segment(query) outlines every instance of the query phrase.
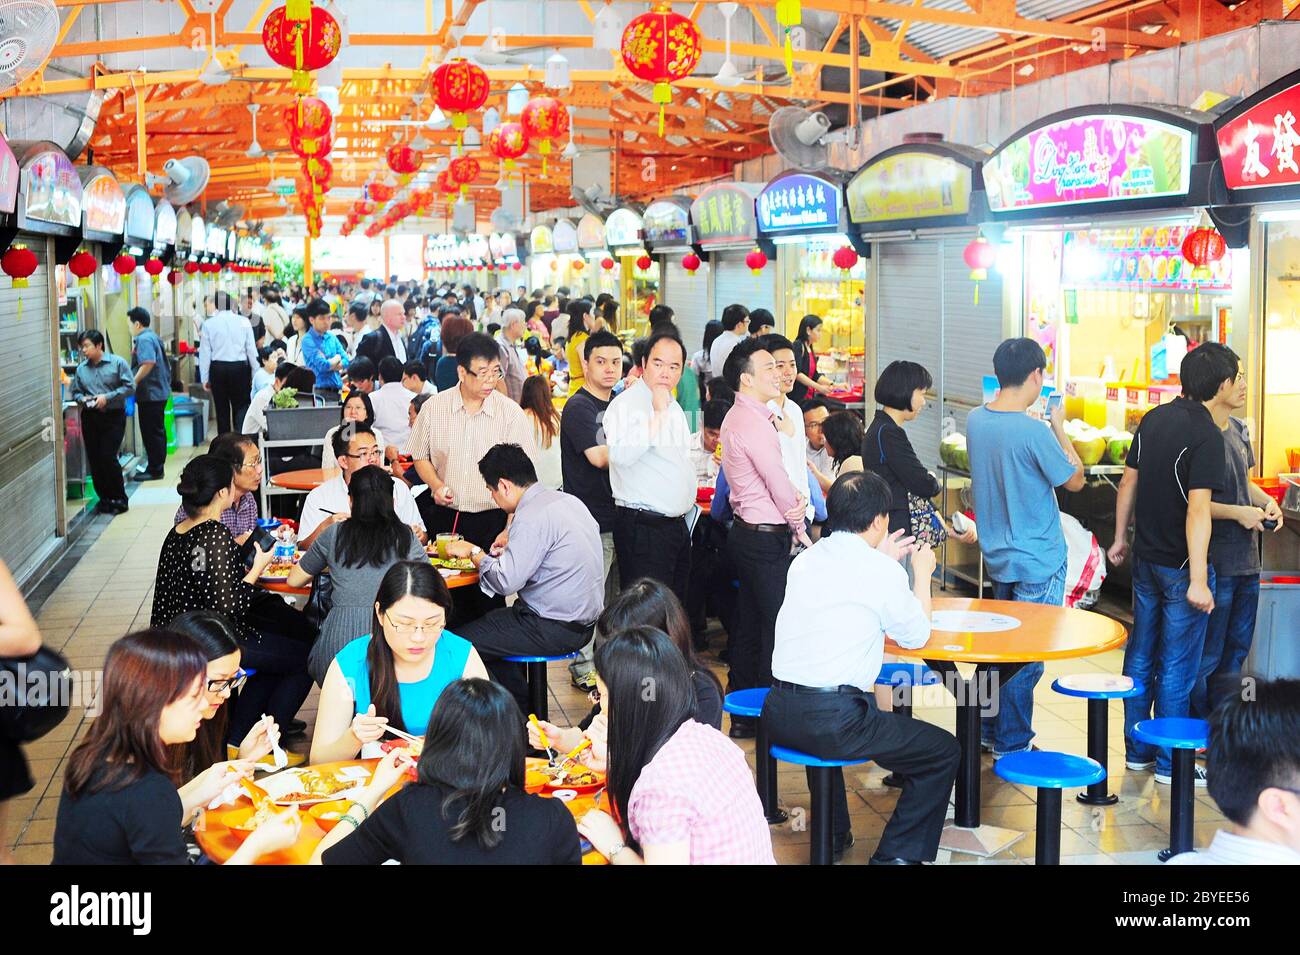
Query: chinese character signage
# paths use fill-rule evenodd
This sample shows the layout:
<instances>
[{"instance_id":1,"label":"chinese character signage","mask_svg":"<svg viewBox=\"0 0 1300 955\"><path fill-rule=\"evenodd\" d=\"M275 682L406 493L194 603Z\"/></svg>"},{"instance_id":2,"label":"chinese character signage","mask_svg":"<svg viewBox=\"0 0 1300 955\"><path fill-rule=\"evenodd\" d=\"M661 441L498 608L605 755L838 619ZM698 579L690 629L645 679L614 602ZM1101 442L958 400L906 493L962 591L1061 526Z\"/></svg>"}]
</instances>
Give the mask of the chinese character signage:
<instances>
[{"instance_id":1,"label":"chinese character signage","mask_svg":"<svg viewBox=\"0 0 1300 955\"><path fill-rule=\"evenodd\" d=\"M1221 117L1215 124L1217 141L1226 185L1231 190L1300 185L1300 130L1296 129L1300 110L1300 74L1292 74L1261 91Z\"/></svg>"},{"instance_id":2,"label":"chinese character signage","mask_svg":"<svg viewBox=\"0 0 1300 955\"><path fill-rule=\"evenodd\" d=\"M646 209L643 219L645 240L652 247L686 247L691 240L689 213L689 205L685 199L679 200L668 199L652 202Z\"/></svg>"},{"instance_id":3,"label":"chinese character signage","mask_svg":"<svg viewBox=\"0 0 1300 955\"><path fill-rule=\"evenodd\" d=\"M154 225L154 203L148 192L142 187L137 186L129 191L126 198L126 210L125 233L129 239L138 239L147 245L152 242ZM224 247L210 250L219 255L224 252ZM223 245L225 234L223 230L222 235Z\"/></svg>"},{"instance_id":4,"label":"chinese character signage","mask_svg":"<svg viewBox=\"0 0 1300 955\"><path fill-rule=\"evenodd\" d=\"M828 231L838 227L841 213L840 187L832 182L815 176L801 173L782 175L767 185L759 196L757 204L757 220L760 231L766 233L790 233Z\"/></svg>"},{"instance_id":5,"label":"chinese character signage","mask_svg":"<svg viewBox=\"0 0 1300 955\"><path fill-rule=\"evenodd\" d=\"M81 211L82 193L80 179L71 162L61 150L51 149L30 154L22 171L22 184L25 201L25 215L27 219L75 228L81 226Z\"/></svg>"},{"instance_id":6,"label":"chinese character signage","mask_svg":"<svg viewBox=\"0 0 1300 955\"><path fill-rule=\"evenodd\" d=\"M536 226L530 234L529 245L531 254L546 254L554 251L554 244L552 230L545 226Z\"/></svg>"},{"instance_id":7,"label":"chinese character signage","mask_svg":"<svg viewBox=\"0 0 1300 955\"><path fill-rule=\"evenodd\" d=\"M0 136L0 213L9 214L14 212L16 207L19 184L19 168L17 160L7 142Z\"/></svg>"},{"instance_id":8,"label":"chinese character signage","mask_svg":"<svg viewBox=\"0 0 1300 955\"><path fill-rule=\"evenodd\" d=\"M605 244L612 249L625 248L640 248L642 244L642 236L643 222L640 216L630 209L620 208L611 213L606 220L605 229Z\"/></svg>"},{"instance_id":9,"label":"chinese character signage","mask_svg":"<svg viewBox=\"0 0 1300 955\"><path fill-rule=\"evenodd\" d=\"M982 168L990 210L996 212L1087 203L1122 202L1126 200L1185 196L1190 186L1192 132L1154 119L1114 114L1081 115L1041 126L1001 147Z\"/></svg>"},{"instance_id":10,"label":"chinese character signage","mask_svg":"<svg viewBox=\"0 0 1300 955\"><path fill-rule=\"evenodd\" d=\"M578 248L578 233L573 224L567 220L562 219L557 221L552 231L553 241L553 251L557 254L566 254L576 252Z\"/></svg>"},{"instance_id":11,"label":"chinese character signage","mask_svg":"<svg viewBox=\"0 0 1300 955\"><path fill-rule=\"evenodd\" d=\"M690 212L698 241L704 249L723 246L751 247L757 236L757 225L754 213L754 201L760 187L740 183L714 185L703 190L693 203Z\"/></svg>"},{"instance_id":12,"label":"chinese character signage","mask_svg":"<svg viewBox=\"0 0 1300 955\"><path fill-rule=\"evenodd\" d=\"M114 176L106 171L97 175L91 174L83 184L83 231L115 236L120 236L124 229L126 210L126 200L123 192Z\"/></svg>"},{"instance_id":13,"label":"chinese character signage","mask_svg":"<svg viewBox=\"0 0 1300 955\"><path fill-rule=\"evenodd\" d=\"M175 209L168 201L160 199L155 210L154 239L154 247L161 248L176 244L178 229L178 218Z\"/></svg>"},{"instance_id":14,"label":"chinese character signage","mask_svg":"<svg viewBox=\"0 0 1300 955\"><path fill-rule=\"evenodd\" d=\"M583 250L600 249L605 248L605 224L599 216L588 212L580 219L577 227L578 239L578 247Z\"/></svg>"},{"instance_id":15,"label":"chinese character signage","mask_svg":"<svg viewBox=\"0 0 1300 955\"><path fill-rule=\"evenodd\" d=\"M966 215L969 211L973 172L969 166L952 158L922 151L903 151L884 156L871 162L851 179L846 189L850 221L856 224Z\"/></svg>"}]
</instances>

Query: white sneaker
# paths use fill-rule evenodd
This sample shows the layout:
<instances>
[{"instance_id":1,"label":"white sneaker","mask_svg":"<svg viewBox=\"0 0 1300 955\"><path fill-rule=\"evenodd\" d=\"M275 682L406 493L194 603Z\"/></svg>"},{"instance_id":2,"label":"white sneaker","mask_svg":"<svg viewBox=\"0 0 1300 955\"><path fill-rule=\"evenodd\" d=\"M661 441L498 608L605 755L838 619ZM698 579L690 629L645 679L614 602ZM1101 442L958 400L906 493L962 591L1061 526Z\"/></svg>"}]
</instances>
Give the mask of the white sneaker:
<instances>
[{"instance_id":1,"label":"white sneaker","mask_svg":"<svg viewBox=\"0 0 1300 955\"><path fill-rule=\"evenodd\" d=\"M1198 764L1193 766L1193 777L1194 785L1199 788L1207 788L1208 778L1205 768ZM1156 782L1165 785L1171 785L1171 776L1156 772L1155 777Z\"/></svg>"},{"instance_id":2,"label":"white sneaker","mask_svg":"<svg viewBox=\"0 0 1300 955\"><path fill-rule=\"evenodd\" d=\"M1135 771L1148 771L1154 769L1156 762L1155 760L1146 761L1126 760L1125 765L1128 770Z\"/></svg>"}]
</instances>

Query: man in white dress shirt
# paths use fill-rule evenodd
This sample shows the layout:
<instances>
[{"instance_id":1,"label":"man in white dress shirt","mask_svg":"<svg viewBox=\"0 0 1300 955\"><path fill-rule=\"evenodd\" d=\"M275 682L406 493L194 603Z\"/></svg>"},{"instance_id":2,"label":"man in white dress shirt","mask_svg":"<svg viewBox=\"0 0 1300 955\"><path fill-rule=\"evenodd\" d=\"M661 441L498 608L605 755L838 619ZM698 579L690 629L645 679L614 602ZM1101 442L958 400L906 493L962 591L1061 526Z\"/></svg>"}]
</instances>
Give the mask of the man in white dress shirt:
<instances>
[{"instance_id":1,"label":"man in white dress shirt","mask_svg":"<svg viewBox=\"0 0 1300 955\"><path fill-rule=\"evenodd\" d=\"M830 759L868 759L904 778L903 791L871 860L871 864L915 864L935 859L959 759L958 743L950 733L924 721L878 710L873 687L880 670L886 632L896 644L909 649L925 646L930 636L930 577L936 562L929 546L899 548L897 533L889 536L890 490L881 477L871 472L854 472L841 476L830 489L824 537L794 559L788 573L785 599L778 615L772 664L773 686L762 713L771 742ZM833 795L833 845L837 855L853 843L842 774L836 769ZM911 551L916 584L910 591L900 558Z\"/></svg>"},{"instance_id":2,"label":"man in white dress shirt","mask_svg":"<svg viewBox=\"0 0 1300 955\"><path fill-rule=\"evenodd\" d=\"M685 365L686 351L674 328L662 325L648 340L640 378L612 400L602 421L608 446L611 489L616 503L614 545L623 588L645 576L668 585L685 604L690 570L690 536L685 517L693 507L696 494L695 472L690 455L690 428L685 414L672 397Z\"/></svg>"},{"instance_id":3,"label":"man in white dress shirt","mask_svg":"<svg viewBox=\"0 0 1300 955\"><path fill-rule=\"evenodd\" d=\"M1207 760L1208 792L1230 824L1217 832L1207 850L1183 853L1168 860L1170 865L1300 865L1300 680L1264 680L1241 676L1241 684L1210 716L1210 742Z\"/></svg>"},{"instance_id":4,"label":"man in white dress shirt","mask_svg":"<svg viewBox=\"0 0 1300 955\"><path fill-rule=\"evenodd\" d=\"M738 304L732 304L725 307L720 318L724 329L714 341L710 350L710 366L715 376L721 376L727 358L736 345L747 337L749 313L745 306Z\"/></svg>"},{"instance_id":5,"label":"man in white dress shirt","mask_svg":"<svg viewBox=\"0 0 1300 955\"><path fill-rule=\"evenodd\" d=\"M374 426L384 435L389 459L396 458L400 448L405 446L410 434L409 407L416 394L403 385L404 369L402 362L393 357L386 357L380 362L379 371L381 386L369 395L374 413Z\"/></svg>"},{"instance_id":6,"label":"man in white dress shirt","mask_svg":"<svg viewBox=\"0 0 1300 955\"><path fill-rule=\"evenodd\" d=\"M333 439L334 450L342 473L311 491L306 498L299 524L300 547L306 550L324 528L347 519L350 509L348 486L352 473L367 465L383 466L383 456L372 430L367 424L349 422L350 428L338 428ZM410 526L422 542L427 540L425 526L410 490L403 481L393 481L394 508L398 518Z\"/></svg>"}]
</instances>

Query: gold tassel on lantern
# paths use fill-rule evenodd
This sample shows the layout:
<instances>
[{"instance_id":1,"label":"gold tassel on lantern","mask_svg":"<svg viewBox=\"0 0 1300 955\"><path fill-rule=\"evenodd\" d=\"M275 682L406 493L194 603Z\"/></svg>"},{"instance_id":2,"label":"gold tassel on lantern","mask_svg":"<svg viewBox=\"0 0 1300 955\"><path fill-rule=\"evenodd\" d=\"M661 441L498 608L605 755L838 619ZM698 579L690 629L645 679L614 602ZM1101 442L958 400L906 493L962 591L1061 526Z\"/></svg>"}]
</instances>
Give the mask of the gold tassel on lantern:
<instances>
[{"instance_id":1,"label":"gold tassel on lantern","mask_svg":"<svg viewBox=\"0 0 1300 955\"><path fill-rule=\"evenodd\" d=\"M288 21L306 21L311 19L311 13L312 5L311 0L286 0L285 9L285 19Z\"/></svg>"},{"instance_id":2,"label":"gold tassel on lantern","mask_svg":"<svg viewBox=\"0 0 1300 955\"><path fill-rule=\"evenodd\" d=\"M663 138L665 126L665 105L671 101L671 87L669 83L665 82L658 82L654 84L652 97L654 102L660 104L658 119L658 135Z\"/></svg>"},{"instance_id":3,"label":"gold tassel on lantern","mask_svg":"<svg viewBox=\"0 0 1300 955\"><path fill-rule=\"evenodd\" d=\"M776 17L778 24L784 28L784 59L787 72L793 77L793 64L791 32L792 28L801 24L801 10L799 0L777 0L776 7Z\"/></svg>"}]
</instances>

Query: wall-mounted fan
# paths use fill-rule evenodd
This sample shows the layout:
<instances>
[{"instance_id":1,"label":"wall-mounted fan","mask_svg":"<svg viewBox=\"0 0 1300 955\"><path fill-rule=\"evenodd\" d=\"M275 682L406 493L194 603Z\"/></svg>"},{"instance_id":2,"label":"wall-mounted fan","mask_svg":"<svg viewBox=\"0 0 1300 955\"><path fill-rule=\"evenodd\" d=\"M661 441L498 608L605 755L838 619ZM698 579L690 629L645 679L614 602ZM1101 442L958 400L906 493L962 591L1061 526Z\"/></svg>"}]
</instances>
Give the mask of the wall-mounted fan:
<instances>
[{"instance_id":1,"label":"wall-mounted fan","mask_svg":"<svg viewBox=\"0 0 1300 955\"><path fill-rule=\"evenodd\" d=\"M799 169L812 170L825 168L829 163L829 148L832 144L843 143L850 149L856 148L860 130L852 126L832 131L830 119L823 113L815 113L800 107L784 106L777 109L769 118L769 134L772 145L789 165Z\"/></svg>"},{"instance_id":2,"label":"wall-mounted fan","mask_svg":"<svg viewBox=\"0 0 1300 955\"><path fill-rule=\"evenodd\" d=\"M59 15L54 0L0 0L0 89L12 87L26 80L42 66L53 49L60 23Z\"/></svg>"},{"instance_id":3,"label":"wall-mounted fan","mask_svg":"<svg viewBox=\"0 0 1300 955\"><path fill-rule=\"evenodd\" d=\"M206 188L210 178L210 168L207 160L197 156L191 156L180 160L170 159L164 163L164 176L147 175L147 182L150 188L161 184L164 188L164 197L175 207L186 205L198 198Z\"/></svg>"}]
</instances>

